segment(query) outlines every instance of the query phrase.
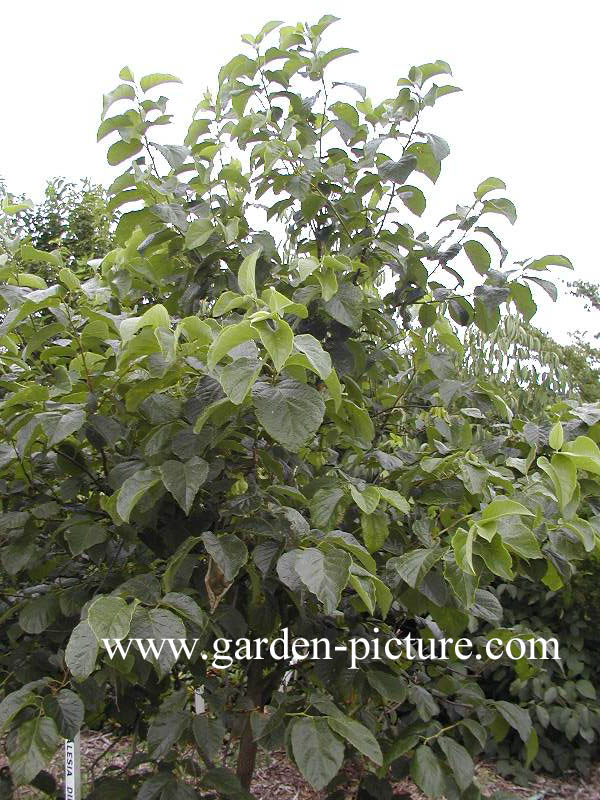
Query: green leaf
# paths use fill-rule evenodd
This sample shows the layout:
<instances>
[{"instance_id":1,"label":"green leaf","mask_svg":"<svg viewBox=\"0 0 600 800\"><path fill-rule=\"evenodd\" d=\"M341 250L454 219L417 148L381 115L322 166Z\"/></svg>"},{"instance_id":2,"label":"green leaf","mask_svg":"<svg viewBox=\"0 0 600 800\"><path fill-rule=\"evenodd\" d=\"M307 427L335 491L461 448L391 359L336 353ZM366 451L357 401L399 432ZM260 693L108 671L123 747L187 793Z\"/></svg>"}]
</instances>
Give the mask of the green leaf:
<instances>
[{"instance_id":1,"label":"green leaf","mask_svg":"<svg viewBox=\"0 0 600 800\"><path fill-rule=\"evenodd\" d=\"M498 525L498 532L507 548L511 550L524 558L541 558L542 556L539 544L535 536L531 530L519 520L512 517L506 517L501 519Z\"/></svg>"},{"instance_id":2,"label":"green leaf","mask_svg":"<svg viewBox=\"0 0 600 800\"><path fill-rule=\"evenodd\" d=\"M143 495L162 479L158 468L147 468L149 469L140 470L125 480L118 492L116 503L116 511L119 516L125 522L129 522L129 518L132 511Z\"/></svg>"},{"instance_id":3,"label":"green leaf","mask_svg":"<svg viewBox=\"0 0 600 800\"><path fill-rule=\"evenodd\" d=\"M361 513L361 533L366 546L370 553L377 552L382 546L388 537L389 533L389 529L386 514L382 510L378 510L370 514Z\"/></svg>"},{"instance_id":4,"label":"green leaf","mask_svg":"<svg viewBox=\"0 0 600 800\"><path fill-rule=\"evenodd\" d=\"M207 551L213 559L223 574L224 578L227 583L231 583L235 578L242 566L246 565L248 558L248 553L247 548L243 541L234 534L223 534L217 537L215 534L208 532L202 535L202 540Z\"/></svg>"},{"instance_id":5,"label":"green leaf","mask_svg":"<svg viewBox=\"0 0 600 800\"><path fill-rule=\"evenodd\" d=\"M367 486L364 490L360 491L352 484L347 484L353 499L357 506L367 515L373 513L379 504L380 494L377 487L373 486Z\"/></svg>"},{"instance_id":6,"label":"green leaf","mask_svg":"<svg viewBox=\"0 0 600 800\"><path fill-rule=\"evenodd\" d=\"M540 271L544 270L549 266L558 266L573 270L574 269L573 265L569 259L562 255L548 255L538 259L534 260L525 266L527 269L540 270Z\"/></svg>"},{"instance_id":7,"label":"green leaf","mask_svg":"<svg viewBox=\"0 0 600 800\"><path fill-rule=\"evenodd\" d=\"M152 722L148 730L147 737L148 753L151 758L157 761L163 759L184 734L188 727L190 720L190 714L180 711L169 712L158 714Z\"/></svg>"},{"instance_id":8,"label":"green leaf","mask_svg":"<svg viewBox=\"0 0 600 800\"><path fill-rule=\"evenodd\" d=\"M68 689L62 689L55 695L49 695L44 698L43 706L45 714L53 719L61 736L68 739L73 739L79 731L83 723L85 710L83 703L77 694Z\"/></svg>"},{"instance_id":9,"label":"green leaf","mask_svg":"<svg viewBox=\"0 0 600 800\"><path fill-rule=\"evenodd\" d=\"M432 550L423 548L414 550L392 559L388 563L388 568L395 569L406 583L413 588L418 588L426 575L442 556L444 552L440 549L434 549Z\"/></svg>"},{"instance_id":10,"label":"green leaf","mask_svg":"<svg viewBox=\"0 0 600 800\"><path fill-rule=\"evenodd\" d=\"M445 784L444 774L440 762L435 756L431 748L426 745L422 745L416 749L410 765L410 773L412 778L417 785L428 797L437 798L441 798L444 792Z\"/></svg>"},{"instance_id":11,"label":"green leaf","mask_svg":"<svg viewBox=\"0 0 600 800\"><path fill-rule=\"evenodd\" d=\"M357 561L361 562L368 572L376 573L376 565L374 559L370 555L364 546L360 544L356 538L350 533L340 530L333 530L327 533L324 542L333 544L351 553Z\"/></svg>"},{"instance_id":12,"label":"green leaf","mask_svg":"<svg viewBox=\"0 0 600 800\"><path fill-rule=\"evenodd\" d=\"M513 580L514 576L512 569L512 559L500 536L496 536L489 542L478 538L474 543L473 548L473 552L482 557L489 570L495 574L507 580Z\"/></svg>"},{"instance_id":13,"label":"green leaf","mask_svg":"<svg viewBox=\"0 0 600 800\"><path fill-rule=\"evenodd\" d=\"M592 683L586 679L579 679L575 685L577 690L579 694L587 699L596 700L597 695L596 690Z\"/></svg>"},{"instance_id":14,"label":"green leaf","mask_svg":"<svg viewBox=\"0 0 600 800\"><path fill-rule=\"evenodd\" d=\"M409 514L411 509L409 504L405 497L395 490L391 490L383 487L377 487L380 495L383 500L399 511L404 514Z\"/></svg>"},{"instance_id":15,"label":"green leaf","mask_svg":"<svg viewBox=\"0 0 600 800\"><path fill-rule=\"evenodd\" d=\"M406 682L402 677L384 672L381 670L369 670L366 674L368 682L381 696L387 703L404 703L407 696L407 689Z\"/></svg>"},{"instance_id":16,"label":"green leaf","mask_svg":"<svg viewBox=\"0 0 600 800\"><path fill-rule=\"evenodd\" d=\"M315 435L323 420L325 409L325 404L319 392L311 386L293 380L287 379L275 385L260 383L255 384L252 390L252 396L258 420L272 438L295 453Z\"/></svg>"},{"instance_id":17,"label":"green leaf","mask_svg":"<svg viewBox=\"0 0 600 800\"><path fill-rule=\"evenodd\" d=\"M82 523L71 526L66 532L65 537L73 556L79 555L99 543L103 542L107 539L108 533L106 528L98 524L92 523Z\"/></svg>"},{"instance_id":18,"label":"green leaf","mask_svg":"<svg viewBox=\"0 0 600 800\"><path fill-rule=\"evenodd\" d=\"M238 272L238 283L242 294L249 295L255 298L257 297L255 279L255 273L257 260L262 250L259 248L244 258Z\"/></svg>"},{"instance_id":19,"label":"green leaf","mask_svg":"<svg viewBox=\"0 0 600 800\"><path fill-rule=\"evenodd\" d=\"M349 400L343 402L344 409L348 416L351 427L352 434L355 438L355 443L359 446L368 448L374 438L375 430L373 422L367 410L358 406Z\"/></svg>"},{"instance_id":20,"label":"green leaf","mask_svg":"<svg viewBox=\"0 0 600 800\"><path fill-rule=\"evenodd\" d=\"M122 321L119 327L119 332L123 342L129 341L141 329L147 327L151 327L155 329L160 327L170 329L170 317L166 308L162 304L157 304L148 309L139 317L128 318Z\"/></svg>"},{"instance_id":21,"label":"green leaf","mask_svg":"<svg viewBox=\"0 0 600 800\"><path fill-rule=\"evenodd\" d=\"M479 184L474 194L477 199L481 200L485 195L491 191L501 189L506 189L506 184L501 179L493 177L489 177Z\"/></svg>"},{"instance_id":22,"label":"green leaf","mask_svg":"<svg viewBox=\"0 0 600 800\"><path fill-rule=\"evenodd\" d=\"M175 611L181 616L191 621L201 628L205 628L207 623L207 618L205 614L195 601L188 595L176 592L169 592L164 595L160 601L161 605L166 606Z\"/></svg>"},{"instance_id":23,"label":"green leaf","mask_svg":"<svg viewBox=\"0 0 600 800\"><path fill-rule=\"evenodd\" d=\"M119 140L109 147L107 154L107 158L108 162L111 166L115 166L132 157L139 153L143 146L142 143L139 139L132 139L129 141Z\"/></svg>"},{"instance_id":24,"label":"green leaf","mask_svg":"<svg viewBox=\"0 0 600 800\"><path fill-rule=\"evenodd\" d=\"M262 363L253 358L245 357L240 357L224 367L219 377L221 385L229 400L237 405L241 404L244 400L260 374L262 367Z\"/></svg>"},{"instance_id":25,"label":"green leaf","mask_svg":"<svg viewBox=\"0 0 600 800\"><path fill-rule=\"evenodd\" d=\"M202 786L206 788L213 789L229 800L253 800L253 796L243 788L238 777L230 770L224 767L212 767L205 772L202 778ZM194 793L189 797L177 796L173 796L173 800L195 800L198 794ZM172 800L163 796L164 800ZM139 796L136 800L143 800Z\"/></svg>"},{"instance_id":26,"label":"green leaf","mask_svg":"<svg viewBox=\"0 0 600 800\"><path fill-rule=\"evenodd\" d=\"M409 176L417 167L417 157L413 155L405 155L397 161L390 160L386 161L379 165L378 172L381 177L384 181L392 181L400 185L404 184Z\"/></svg>"},{"instance_id":27,"label":"green leaf","mask_svg":"<svg viewBox=\"0 0 600 800\"><path fill-rule=\"evenodd\" d=\"M458 565L454 559L446 558L444 565L444 578L450 585L455 595L467 610L473 605L477 586L477 578L462 569Z\"/></svg>"},{"instance_id":28,"label":"green leaf","mask_svg":"<svg viewBox=\"0 0 600 800\"><path fill-rule=\"evenodd\" d=\"M549 436L549 444L552 449L556 450L560 450L564 442L564 436L562 424L559 420L552 427Z\"/></svg>"},{"instance_id":29,"label":"green leaf","mask_svg":"<svg viewBox=\"0 0 600 800\"><path fill-rule=\"evenodd\" d=\"M369 614L373 615L375 612L376 601L375 588L372 580L366 577L353 574L350 574L349 579L349 586L352 587L364 604Z\"/></svg>"},{"instance_id":30,"label":"green leaf","mask_svg":"<svg viewBox=\"0 0 600 800\"><path fill-rule=\"evenodd\" d=\"M441 171L440 161L435 156L429 142L415 142L407 148L406 153L415 156L417 160L416 170L424 174L434 183L437 181Z\"/></svg>"},{"instance_id":31,"label":"green leaf","mask_svg":"<svg viewBox=\"0 0 600 800\"><path fill-rule=\"evenodd\" d=\"M171 460L164 462L160 465L160 472L164 486L170 492L187 516L190 512L195 498L200 487L204 484L209 472L209 465L204 459L195 456L185 462Z\"/></svg>"},{"instance_id":32,"label":"green leaf","mask_svg":"<svg viewBox=\"0 0 600 800\"><path fill-rule=\"evenodd\" d=\"M361 289L357 286L351 283L342 283L338 288L337 292L324 304L325 309L329 315L346 327L356 330L360 327L362 319L362 309L361 305L363 297Z\"/></svg>"},{"instance_id":33,"label":"green leaf","mask_svg":"<svg viewBox=\"0 0 600 800\"><path fill-rule=\"evenodd\" d=\"M186 249L189 250L200 247L208 241L213 234L215 230L210 219L201 219L192 221L186 230L184 235Z\"/></svg>"},{"instance_id":34,"label":"green leaf","mask_svg":"<svg viewBox=\"0 0 600 800\"><path fill-rule=\"evenodd\" d=\"M35 634L41 633L48 628L58 615L58 606L56 597L51 594L46 594L27 601L21 610L19 616L19 624L26 633Z\"/></svg>"},{"instance_id":35,"label":"green leaf","mask_svg":"<svg viewBox=\"0 0 600 800\"><path fill-rule=\"evenodd\" d=\"M103 96L103 103L102 118L103 120L109 108L116 102L124 99L135 100L135 91L133 87L126 84L121 84L112 91Z\"/></svg>"},{"instance_id":36,"label":"green leaf","mask_svg":"<svg viewBox=\"0 0 600 800\"><path fill-rule=\"evenodd\" d=\"M207 358L209 367L214 368L218 362L234 348L247 341L253 339L258 338L258 330L249 322L245 320L238 323L224 327L214 341L209 349Z\"/></svg>"},{"instance_id":37,"label":"green leaf","mask_svg":"<svg viewBox=\"0 0 600 800\"><path fill-rule=\"evenodd\" d=\"M360 752L376 764L381 766L383 761L383 756L379 745L374 735L366 726L355 720L340 713L339 715L332 716L328 716L327 721L331 729L347 741Z\"/></svg>"},{"instance_id":38,"label":"green leaf","mask_svg":"<svg viewBox=\"0 0 600 800\"><path fill-rule=\"evenodd\" d=\"M403 185L399 189L397 194L407 208L413 213L418 216L420 216L424 213L426 206L426 199L421 189L417 187L409 185Z\"/></svg>"},{"instance_id":39,"label":"green leaf","mask_svg":"<svg viewBox=\"0 0 600 800\"><path fill-rule=\"evenodd\" d=\"M213 423L218 425L230 418L232 410L236 408L228 398L223 398L213 402L206 406L202 412L197 418L194 424L194 433L199 434L208 420L214 417Z\"/></svg>"},{"instance_id":40,"label":"green leaf","mask_svg":"<svg viewBox=\"0 0 600 800\"><path fill-rule=\"evenodd\" d=\"M301 334L293 336L293 344L295 349L304 354L318 375L325 381L332 371L331 357L323 348L321 344L315 337L310 334Z\"/></svg>"},{"instance_id":41,"label":"green leaf","mask_svg":"<svg viewBox=\"0 0 600 800\"><path fill-rule=\"evenodd\" d=\"M513 500L502 497L497 497L490 504L483 509L481 516L482 522L487 522L498 519L502 517L514 515L519 516L533 516L535 515L521 504Z\"/></svg>"},{"instance_id":42,"label":"green leaf","mask_svg":"<svg viewBox=\"0 0 600 800\"><path fill-rule=\"evenodd\" d=\"M472 558L473 552L473 545L475 528L471 527L468 532L461 528L456 531L451 540L453 550L458 567L466 573L471 575L475 575Z\"/></svg>"},{"instance_id":43,"label":"green leaf","mask_svg":"<svg viewBox=\"0 0 600 800\"><path fill-rule=\"evenodd\" d=\"M291 743L293 756L303 776L316 791L321 790L333 779L342 766L344 755L344 747L341 741L332 731L324 718L302 717L293 722L291 734Z\"/></svg>"},{"instance_id":44,"label":"green leaf","mask_svg":"<svg viewBox=\"0 0 600 800\"><path fill-rule=\"evenodd\" d=\"M310 504L310 512L313 525L319 529L328 530L335 524L334 519L339 502L344 496L344 491L340 486L335 485L317 489L312 498Z\"/></svg>"},{"instance_id":45,"label":"green leaf","mask_svg":"<svg viewBox=\"0 0 600 800\"><path fill-rule=\"evenodd\" d=\"M564 510L569 503L577 486L577 468L573 460L563 453L557 453L552 456L551 462L544 456L537 458L537 465L541 469L551 478L560 508Z\"/></svg>"},{"instance_id":46,"label":"green leaf","mask_svg":"<svg viewBox=\"0 0 600 800\"><path fill-rule=\"evenodd\" d=\"M69 290L73 291L77 290L81 288L81 283L78 277L73 273L71 269L65 267L60 270L58 274L58 278Z\"/></svg>"},{"instance_id":47,"label":"green leaf","mask_svg":"<svg viewBox=\"0 0 600 800\"><path fill-rule=\"evenodd\" d=\"M525 763L525 768L528 769L533 761L534 761L539 751L539 741L537 732L535 728L532 728L526 744Z\"/></svg>"},{"instance_id":48,"label":"green leaf","mask_svg":"<svg viewBox=\"0 0 600 800\"><path fill-rule=\"evenodd\" d=\"M181 639L186 637L186 630L184 624L177 616L167 609L157 608L145 609L138 605L133 616L131 628L129 634L130 638L143 640L153 639L157 642L168 639ZM168 674L177 660L170 647L163 646L158 659L149 652L145 660L153 664L160 678Z\"/></svg>"},{"instance_id":49,"label":"green leaf","mask_svg":"<svg viewBox=\"0 0 600 800\"><path fill-rule=\"evenodd\" d=\"M129 632L132 618L135 608L135 604L128 605L124 599L116 596L99 596L89 605L87 623L99 642L104 639L124 639Z\"/></svg>"},{"instance_id":50,"label":"green leaf","mask_svg":"<svg viewBox=\"0 0 600 800\"><path fill-rule=\"evenodd\" d=\"M15 736L9 740L8 751L11 775L14 782L17 786L31 782L35 777L49 762L62 742L54 720L48 717L38 715L31 719L25 721L17 728Z\"/></svg>"},{"instance_id":51,"label":"green leaf","mask_svg":"<svg viewBox=\"0 0 600 800\"><path fill-rule=\"evenodd\" d=\"M155 87L167 83L182 83L181 79L173 75L165 73L153 73L145 76L140 79L140 86L144 92L146 92Z\"/></svg>"},{"instance_id":52,"label":"green leaf","mask_svg":"<svg viewBox=\"0 0 600 800\"><path fill-rule=\"evenodd\" d=\"M8 216L13 216L26 210L31 210L35 207L32 202L28 201L16 203L11 203L7 197L5 197L0 206L1 210Z\"/></svg>"},{"instance_id":53,"label":"green leaf","mask_svg":"<svg viewBox=\"0 0 600 800\"><path fill-rule=\"evenodd\" d=\"M48 679L45 679L27 683L19 689L6 695L0 703L0 733L4 733L9 724L22 709L28 706L39 706L41 702L40 696L35 693L35 690L46 686Z\"/></svg>"},{"instance_id":54,"label":"green leaf","mask_svg":"<svg viewBox=\"0 0 600 800\"><path fill-rule=\"evenodd\" d=\"M582 436L578 436L575 440L564 445L561 454L569 458L579 468L594 474L600 475L600 449L596 443L588 437Z\"/></svg>"},{"instance_id":55,"label":"green leaf","mask_svg":"<svg viewBox=\"0 0 600 800\"><path fill-rule=\"evenodd\" d=\"M500 214L506 217L512 225L515 223L517 218L517 213L514 205L508 198L496 198L498 199L484 201L482 213L488 213L488 212Z\"/></svg>"},{"instance_id":56,"label":"green leaf","mask_svg":"<svg viewBox=\"0 0 600 800\"><path fill-rule=\"evenodd\" d=\"M218 755L222 746L224 738L226 734L226 729L220 719L212 719L203 715L196 715L193 720L192 724L192 728L196 744L201 753L214 761Z\"/></svg>"},{"instance_id":57,"label":"green leaf","mask_svg":"<svg viewBox=\"0 0 600 800\"><path fill-rule=\"evenodd\" d=\"M267 320L255 322L254 326L258 331L261 341L267 350L275 368L276 372L280 372L282 368L292 352L294 343L294 334L288 323L281 319L275 319L273 328Z\"/></svg>"},{"instance_id":58,"label":"green leaf","mask_svg":"<svg viewBox=\"0 0 600 800\"><path fill-rule=\"evenodd\" d=\"M494 704L497 710L510 726L516 730L524 743L527 743L532 729L531 719L528 711L514 704L504 701L496 701Z\"/></svg>"},{"instance_id":59,"label":"green leaf","mask_svg":"<svg viewBox=\"0 0 600 800\"><path fill-rule=\"evenodd\" d=\"M463 247L466 254L474 268L480 275L484 275L488 272L491 265L491 256L485 247L479 242L475 240L470 240L464 243Z\"/></svg>"},{"instance_id":60,"label":"green leaf","mask_svg":"<svg viewBox=\"0 0 600 800\"><path fill-rule=\"evenodd\" d=\"M474 764L472 758L465 748L449 737L441 736L436 740L445 755L451 768L458 787L463 792L471 785L474 775Z\"/></svg>"},{"instance_id":61,"label":"green leaf","mask_svg":"<svg viewBox=\"0 0 600 800\"><path fill-rule=\"evenodd\" d=\"M326 552L313 548L307 548L302 550L296 559L294 566L296 572L302 581L312 593L316 595L323 605L326 613L331 614L337 609L342 593L348 582L352 560L349 554L337 548L332 548Z\"/></svg>"},{"instance_id":62,"label":"green leaf","mask_svg":"<svg viewBox=\"0 0 600 800\"><path fill-rule=\"evenodd\" d=\"M40 416L41 427L48 439L48 446L53 447L61 442L69 436L81 429L86 419L86 414L84 410L80 409L75 409L65 412L49 412Z\"/></svg>"},{"instance_id":63,"label":"green leaf","mask_svg":"<svg viewBox=\"0 0 600 800\"><path fill-rule=\"evenodd\" d=\"M94 671L99 648L98 640L89 625L87 620L83 620L76 626L71 635L65 651L65 662L67 666L76 680L84 680Z\"/></svg>"}]
</instances>

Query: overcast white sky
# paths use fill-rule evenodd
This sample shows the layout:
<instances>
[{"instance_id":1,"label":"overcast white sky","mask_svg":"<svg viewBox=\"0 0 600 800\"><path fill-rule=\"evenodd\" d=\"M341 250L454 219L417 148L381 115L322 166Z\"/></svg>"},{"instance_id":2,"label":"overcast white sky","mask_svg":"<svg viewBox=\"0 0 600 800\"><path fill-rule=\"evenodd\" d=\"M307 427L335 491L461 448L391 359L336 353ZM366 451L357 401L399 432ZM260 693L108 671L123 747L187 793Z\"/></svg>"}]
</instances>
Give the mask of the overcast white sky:
<instances>
[{"instance_id":1,"label":"overcast white sky","mask_svg":"<svg viewBox=\"0 0 600 800\"><path fill-rule=\"evenodd\" d=\"M449 62L462 93L443 98L429 114L425 128L446 138L452 148L435 190L426 192L435 219L452 210L456 202L468 202L478 181L493 174L505 180L520 217L513 229L507 222L503 236L515 259L552 253L566 254L575 265L575 274L556 269L555 276L599 280L597 239L600 175L598 152L598 36L600 13L594 0L506 0L502 3L436 0L421 3L312 0L295 3L268 1L207 3L200 0L104 0L100 2L30 0L26 3L1 3L2 57L0 147L0 171L10 190L39 199L46 178L60 175L72 180L87 176L106 185L120 172L105 163L106 142L95 143L102 94L115 87L121 66L129 64L137 77L154 71L174 72L185 84L165 86L182 131L206 85L213 85L218 67L242 49L240 35L257 32L267 19L314 22L325 12L342 18L327 32L323 47L350 46L361 52L332 65L331 76L364 84L374 101L393 94L397 78L406 75L409 66L441 58ZM597 331L600 327L565 290L556 305L536 294L543 307L533 321L562 339L575 328Z\"/></svg>"}]
</instances>

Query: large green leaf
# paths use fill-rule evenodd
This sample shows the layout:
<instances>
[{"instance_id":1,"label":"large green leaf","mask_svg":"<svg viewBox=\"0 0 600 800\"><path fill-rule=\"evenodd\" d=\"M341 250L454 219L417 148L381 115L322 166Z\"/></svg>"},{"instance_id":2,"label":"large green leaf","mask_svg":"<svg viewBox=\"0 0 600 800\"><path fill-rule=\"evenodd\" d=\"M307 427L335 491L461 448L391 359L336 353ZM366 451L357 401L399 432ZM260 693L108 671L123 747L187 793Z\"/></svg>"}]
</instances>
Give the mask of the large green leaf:
<instances>
[{"instance_id":1,"label":"large green leaf","mask_svg":"<svg viewBox=\"0 0 600 800\"><path fill-rule=\"evenodd\" d=\"M163 73L152 73L142 77L140 80L140 85L143 91L146 92L155 87L167 83L181 83L182 81L177 77L171 74Z\"/></svg>"},{"instance_id":2,"label":"large green leaf","mask_svg":"<svg viewBox=\"0 0 600 800\"><path fill-rule=\"evenodd\" d=\"M17 786L28 783L46 766L62 742L54 720L48 717L37 715L33 718L25 721L17 728L15 736L9 740L8 753L12 779Z\"/></svg>"},{"instance_id":3,"label":"large green leaf","mask_svg":"<svg viewBox=\"0 0 600 800\"><path fill-rule=\"evenodd\" d=\"M83 680L88 677L94 671L97 657L99 650L99 643L87 620L83 620L76 626L71 635L65 651L65 661L67 666L76 680Z\"/></svg>"},{"instance_id":4,"label":"large green leaf","mask_svg":"<svg viewBox=\"0 0 600 800\"><path fill-rule=\"evenodd\" d=\"M274 365L276 372L280 371L292 352L294 341L294 335L288 323L281 319L277 319L273 321L273 326L266 320L255 322L254 326L258 331L260 338L268 353Z\"/></svg>"},{"instance_id":5,"label":"large green leaf","mask_svg":"<svg viewBox=\"0 0 600 800\"><path fill-rule=\"evenodd\" d=\"M158 714L150 725L147 736L148 748L150 757L157 760L164 758L172 747L176 744L185 732L190 723L190 714L185 712L177 711Z\"/></svg>"},{"instance_id":6,"label":"large green leaf","mask_svg":"<svg viewBox=\"0 0 600 800\"><path fill-rule=\"evenodd\" d=\"M341 767L344 755L344 747L341 741L331 730L325 718L301 717L292 724L291 741L293 756L302 774L315 790L321 790L333 779Z\"/></svg>"},{"instance_id":7,"label":"large green leaf","mask_svg":"<svg viewBox=\"0 0 600 800\"><path fill-rule=\"evenodd\" d=\"M256 359L247 357L241 357L236 359L224 367L219 377L220 382L223 389L230 401L238 405L242 403L261 372L262 367L262 363Z\"/></svg>"},{"instance_id":8,"label":"large green leaf","mask_svg":"<svg viewBox=\"0 0 600 800\"><path fill-rule=\"evenodd\" d=\"M294 567L297 574L310 591L314 593L323 604L325 609L326 613L333 613L338 607L342 591L348 582L352 560L349 554L340 549L332 548L324 552L315 548L308 548L300 552L295 561Z\"/></svg>"},{"instance_id":9,"label":"large green leaf","mask_svg":"<svg viewBox=\"0 0 600 800\"><path fill-rule=\"evenodd\" d=\"M524 743L527 743L532 727L531 719L528 711L512 703L505 701L496 701L495 706L498 711L510 726L516 730Z\"/></svg>"},{"instance_id":10,"label":"large green leaf","mask_svg":"<svg viewBox=\"0 0 600 800\"><path fill-rule=\"evenodd\" d=\"M314 436L323 421L325 405L320 393L311 386L289 379L285 379L274 385L263 383L254 384L252 396L258 420L272 438L295 453Z\"/></svg>"},{"instance_id":11,"label":"large green leaf","mask_svg":"<svg viewBox=\"0 0 600 800\"><path fill-rule=\"evenodd\" d=\"M593 474L600 475L600 449L596 443L588 437L584 436L578 436L575 440L564 445L561 453L571 459L579 469L583 469Z\"/></svg>"},{"instance_id":12,"label":"large green leaf","mask_svg":"<svg viewBox=\"0 0 600 800\"><path fill-rule=\"evenodd\" d=\"M207 532L202 535L202 540L208 552L214 560L223 574L225 581L229 583L234 580L240 569L248 561L248 553L247 548L243 541L234 534L223 534L217 537L213 533Z\"/></svg>"},{"instance_id":13,"label":"large green leaf","mask_svg":"<svg viewBox=\"0 0 600 800\"><path fill-rule=\"evenodd\" d=\"M382 764L383 758L380 747L373 733L364 725L356 720L341 714L328 717L328 723L332 730L339 735L353 746L361 753L378 765Z\"/></svg>"},{"instance_id":14,"label":"large green leaf","mask_svg":"<svg viewBox=\"0 0 600 800\"><path fill-rule=\"evenodd\" d=\"M361 532L366 546L370 553L375 553L380 549L388 537L389 533L389 528L386 513L380 509L368 514L363 512L360 517L361 521Z\"/></svg>"},{"instance_id":15,"label":"large green leaf","mask_svg":"<svg viewBox=\"0 0 600 800\"><path fill-rule=\"evenodd\" d=\"M87 620L90 628L99 642L105 639L122 639L126 637L129 631L133 614L135 609L135 604L128 605L123 598L115 596L99 596L89 606Z\"/></svg>"},{"instance_id":16,"label":"large green leaf","mask_svg":"<svg viewBox=\"0 0 600 800\"><path fill-rule=\"evenodd\" d=\"M62 689L55 695L49 695L44 698L44 711L46 715L53 718L57 726L60 735L68 739L73 739L80 729L83 722L85 710L83 703L79 696L69 689Z\"/></svg>"},{"instance_id":17,"label":"large green leaf","mask_svg":"<svg viewBox=\"0 0 600 800\"><path fill-rule=\"evenodd\" d=\"M493 500L490 504L483 509L481 516L482 522L487 522L498 519L502 517L514 515L519 516L534 516L532 512L516 501L507 498L499 497Z\"/></svg>"},{"instance_id":18,"label":"large green leaf","mask_svg":"<svg viewBox=\"0 0 600 800\"><path fill-rule=\"evenodd\" d=\"M427 549L423 548L411 551L388 561L388 568L395 569L406 583L413 588L418 588L425 576L429 571L442 556L444 552L440 549Z\"/></svg>"},{"instance_id":19,"label":"large green leaf","mask_svg":"<svg viewBox=\"0 0 600 800\"><path fill-rule=\"evenodd\" d=\"M159 468L149 468L140 470L125 480L118 493L116 503L116 512L125 522L129 521L130 514L143 495L161 480L161 474Z\"/></svg>"},{"instance_id":20,"label":"large green leaf","mask_svg":"<svg viewBox=\"0 0 600 800\"><path fill-rule=\"evenodd\" d=\"M416 749L410 765L410 773L412 778L417 785L428 797L435 798L441 798L444 792L445 784L444 774L440 762L434 754L431 748L426 745L422 745Z\"/></svg>"},{"instance_id":21,"label":"large green leaf","mask_svg":"<svg viewBox=\"0 0 600 800\"><path fill-rule=\"evenodd\" d=\"M214 341L208 351L208 364L213 369L219 361L232 350L239 345L251 339L258 338L258 332L249 321L242 321L242 322L224 327Z\"/></svg>"},{"instance_id":22,"label":"large green leaf","mask_svg":"<svg viewBox=\"0 0 600 800\"><path fill-rule=\"evenodd\" d=\"M326 380L330 374L332 367L330 355L323 348L321 344L315 337L310 334L298 334L294 336L293 342L294 346L297 350L305 355L316 372L320 376L322 380Z\"/></svg>"},{"instance_id":23,"label":"large green leaf","mask_svg":"<svg viewBox=\"0 0 600 800\"><path fill-rule=\"evenodd\" d=\"M260 254L260 249L257 249L248 256L244 258L238 272L238 282L240 289L243 294L250 295L256 297L255 273L257 260Z\"/></svg>"},{"instance_id":24,"label":"large green leaf","mask_svg":"<svg viewBox=\"0 0 600 800\"><path fill-rule=\"evenodd\" d=\"M445 736L440 736L437 741L445 755L451 768L458 786L461 791L465 791L472 783L474 774L474 763L468 751L461 745L453 739Z\"/></svg>"},{"instance_id":25,"label":"large green leaf","mask_svg":"<svg viewBox=\"0 0 600 800\"><path fill-rule=\"evenodd\" d=\"M195 498L200 487L204 484L209 472L209 465L204 459L195 456L185 462L171 460L164 462L159 466L163 484L176 500L187 516L190 512Z\"/></svg>"}]
</instances>

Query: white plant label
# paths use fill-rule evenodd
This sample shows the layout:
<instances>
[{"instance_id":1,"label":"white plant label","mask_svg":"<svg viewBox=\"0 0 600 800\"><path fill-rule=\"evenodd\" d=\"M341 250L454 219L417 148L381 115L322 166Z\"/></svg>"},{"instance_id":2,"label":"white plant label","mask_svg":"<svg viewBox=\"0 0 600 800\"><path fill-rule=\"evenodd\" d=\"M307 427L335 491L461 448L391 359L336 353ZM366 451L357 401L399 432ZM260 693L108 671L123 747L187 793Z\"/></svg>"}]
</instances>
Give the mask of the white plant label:
<instances>
[{"instance_id":1,"label":"white plant label","mask_svg":"<svg viewBox=\"0 0 600 800\"><path fill-rule=\"evenodd\" d=\"M65 739L65 800L81 800L81 784L80 761L80 736L78 733L73 740Z\"/></svg>"},{"instance_id":2,"label":"white plant label","mask_svg":"<svg viewBox=\"0 0 600 800\"><path fill-rule=\"evenodd\" d=\"M195 714L201 714L205 712L206 708L204 697L203 695L204 691L204 687L200 687L195 689L194 695L195 707Z\"/></svg>"}]
</instances>

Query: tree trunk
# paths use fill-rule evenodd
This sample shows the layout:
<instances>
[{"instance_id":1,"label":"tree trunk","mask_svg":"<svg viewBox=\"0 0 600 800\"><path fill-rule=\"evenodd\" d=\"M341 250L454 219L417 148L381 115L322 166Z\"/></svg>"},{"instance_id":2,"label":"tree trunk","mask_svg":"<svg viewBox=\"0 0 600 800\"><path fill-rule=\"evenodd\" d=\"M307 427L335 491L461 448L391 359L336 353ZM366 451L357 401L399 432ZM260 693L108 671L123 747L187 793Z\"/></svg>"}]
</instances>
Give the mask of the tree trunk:
<instances>
[{"instance_id":1,"label":"tree trunk","mask_svg":"<svg viewBox=\"0 0 600 800\"><path fill-rule=\"evenodd\" d=\"M248 712L246 722L240 740L237 764L237 775L243 787L249 791L255 767L257 751L257 744L254 740L251 723L251 712ZM248 671L247 694L256 709L261 709L263 704L262 689L262 665L252 661Z\"/></svg>"}]
</instances>

